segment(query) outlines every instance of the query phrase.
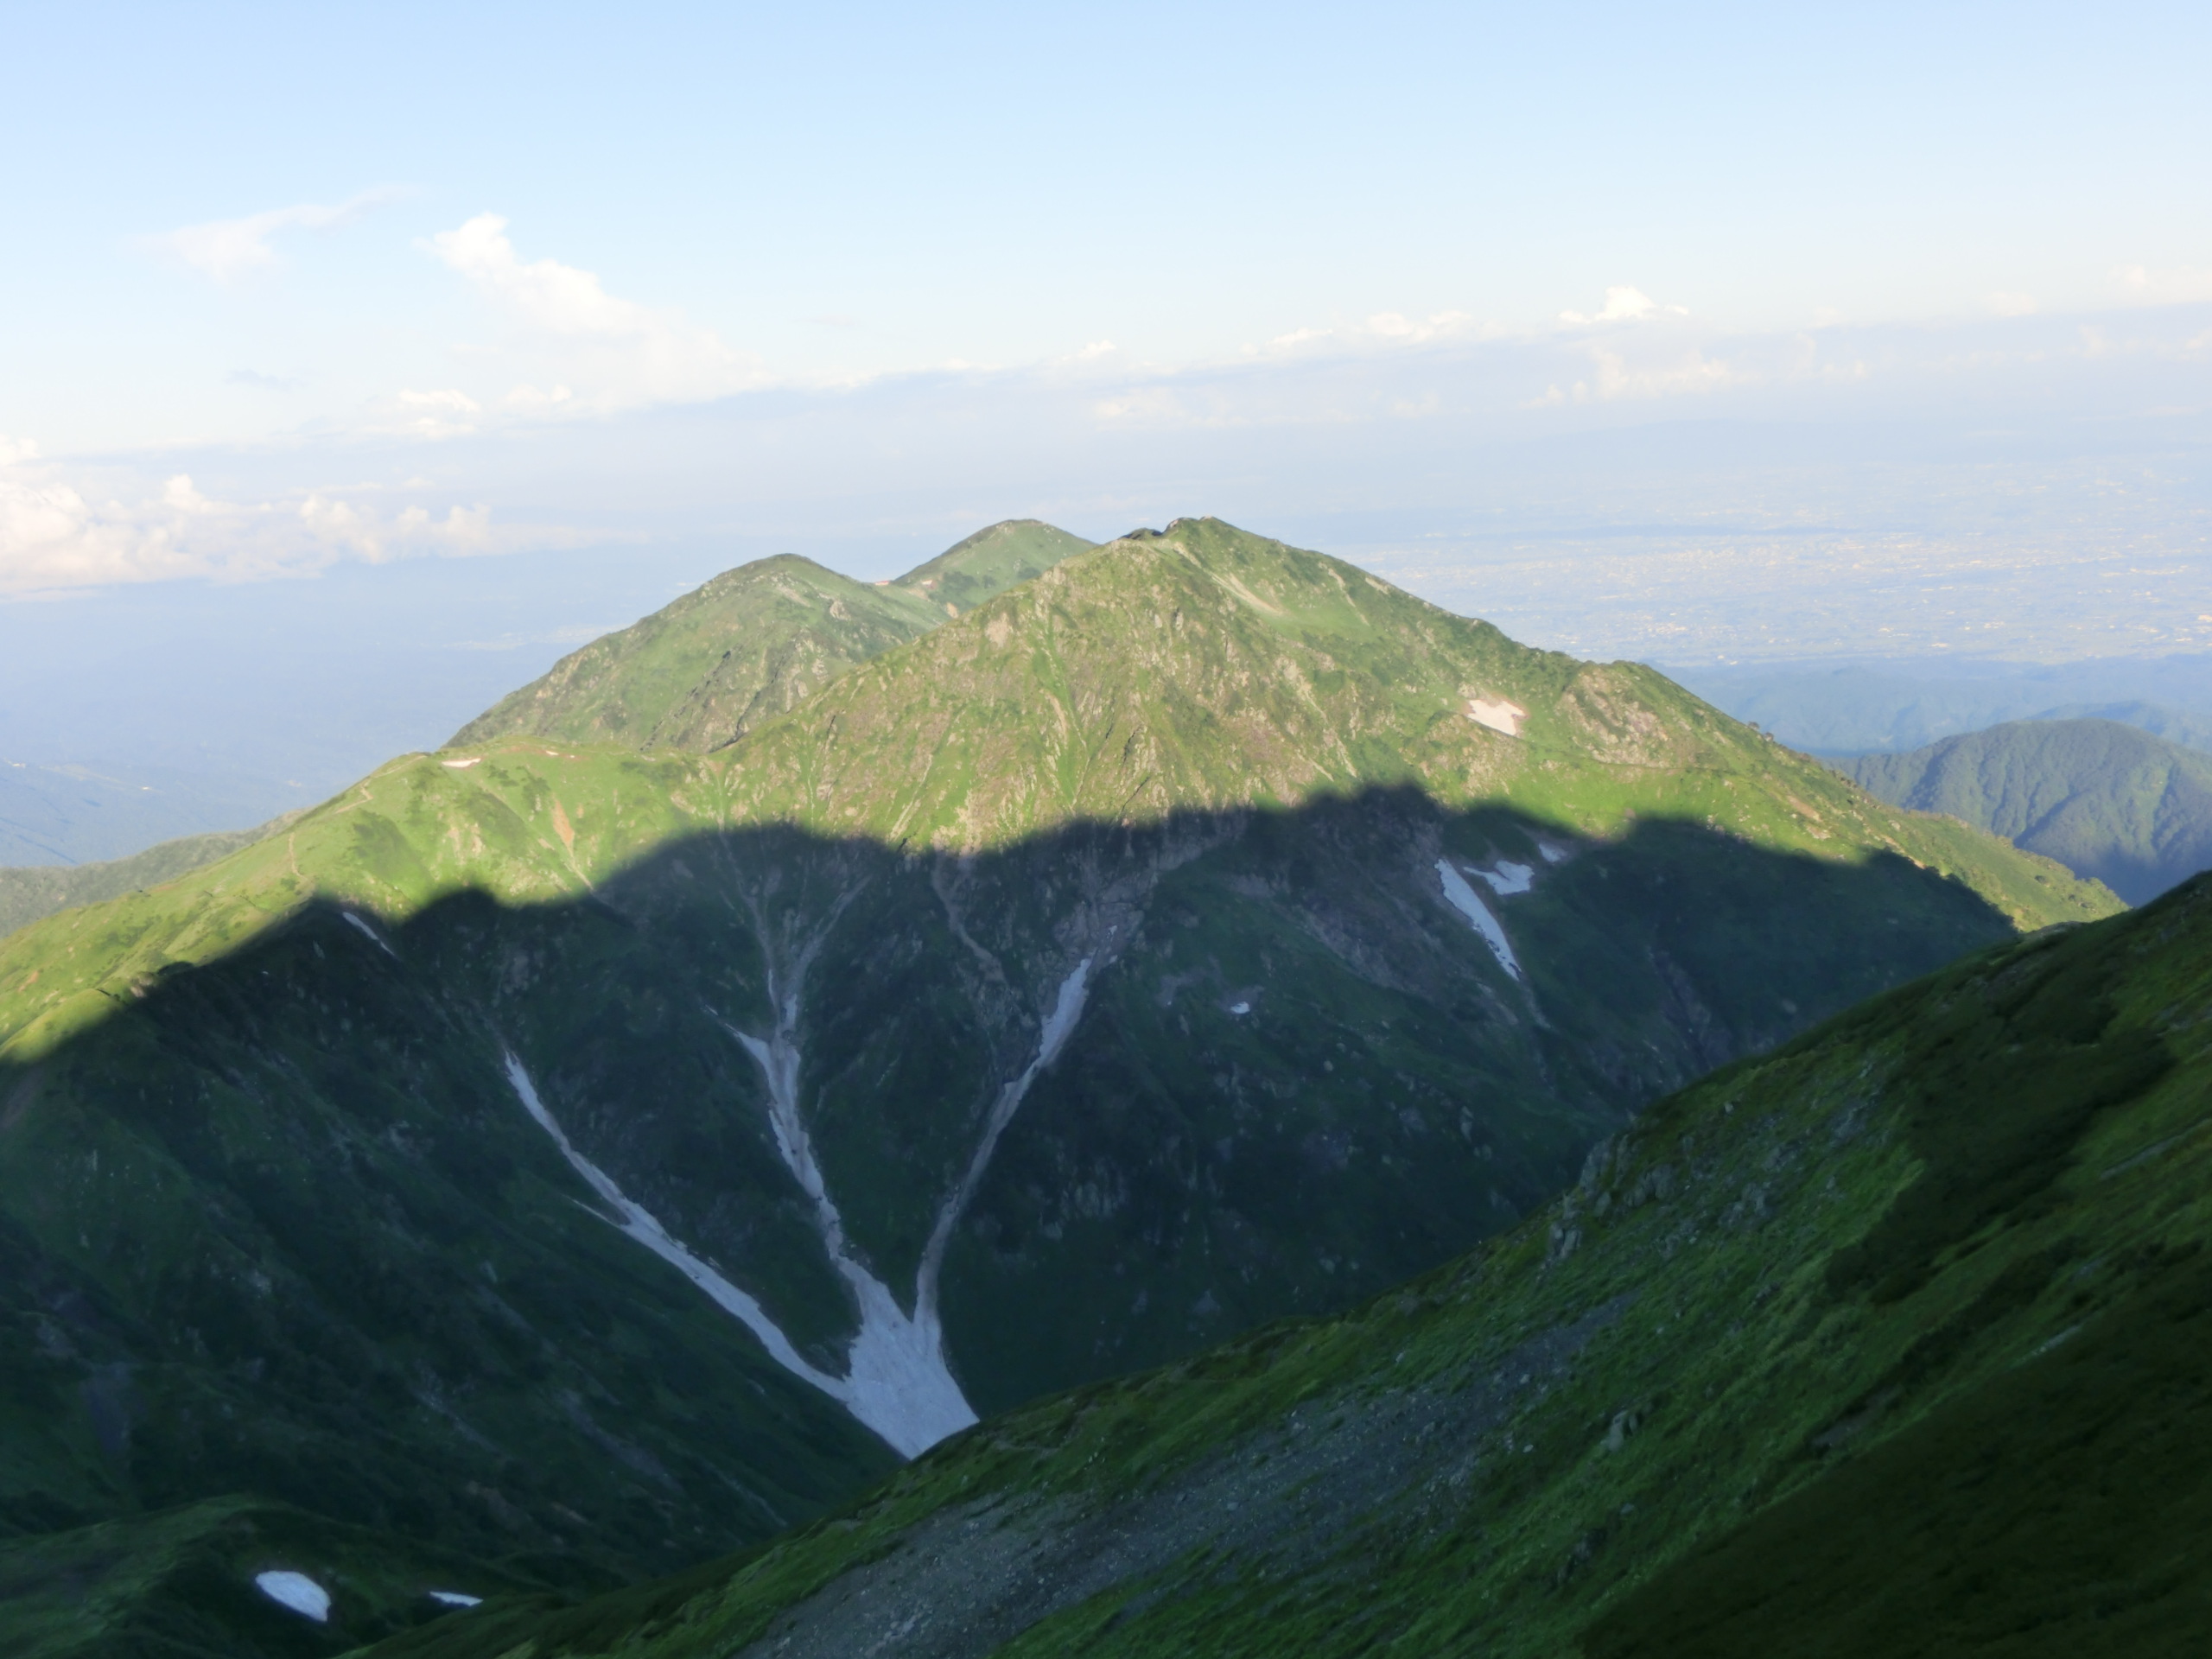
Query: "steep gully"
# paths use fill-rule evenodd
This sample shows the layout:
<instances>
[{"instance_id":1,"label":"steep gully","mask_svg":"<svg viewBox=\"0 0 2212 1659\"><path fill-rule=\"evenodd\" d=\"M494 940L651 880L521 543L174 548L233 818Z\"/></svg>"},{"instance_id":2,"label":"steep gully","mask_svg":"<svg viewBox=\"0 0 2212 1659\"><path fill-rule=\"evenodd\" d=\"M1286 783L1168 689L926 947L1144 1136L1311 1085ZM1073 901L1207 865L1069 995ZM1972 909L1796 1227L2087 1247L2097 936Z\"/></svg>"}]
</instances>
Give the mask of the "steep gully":
<instances>
[{"instance_id":1,"label":"steep gully","mask_svg":"<svg viewBox=\"0 0 2212 1659\"><path fill-rule=\"evenodd\" d=\"M1037 1052L1024 1070L1001 1087L963 1178L941 1205L918 1271L911 1316L888 1287L854 1256L805 1128L798 1103L800 994L771 976L777 1025L765 1039L717 1020L759 1065L769 1095L771 1127L780 1157L810 1202L824 1249L859 1304L860 1327L849 1349L847 1375L833 1376L807 1362L758 1301L689 1250L574 1145L543 1104L526 1070L512 1052L503 1058L509 1083L531 1117L547 1131L569 1162L612 1210L613 1224L683 1273L716 1303L753 1331L777 1363L838 1402L903 1456L912 1457L976 1420L946 1360L938 1309L938 1274L951 1234L981 1182L999 1140L1038 1075L1056 1058L1081 1017L1093 958L1084 957L1064 980L1042 1024Z\"/></svg>"},{"instance_id":2,"label":"steep gully","mask_svg":"<svg viewBox=\"0 0 2212 1659\"><path fill-rule=\"evenodd\" d=\"M825 1252L854 1294L861 1321L841 1377L808 1363L759 1301L688 1249L572 1143L544 1104L524 1066L511 1051L502 1058L515 1096L608 1209L610 1224L674 1266L721 1307L750 1328L776 1363L840 1404L901 1455L912 1458L978 1420L947 1363L939 1311L939 1276L951 1236L981 1184L1000 1141L1038 1076L1057 1058L1078 1023L1088 995L1095 957L1084 956L1064 979L1041 1022L1036 1051L1024 1069L1001 1086L962 1178L940 1205L917 1272L910 1315L891 1289L854 1255L799 1109L801 994L808 971L842 904L793 951L774 950L764 915L754 906L755 932L770 949L769 993L776 1024L765 1038L712 1016L759 1065L768 1093L770 1126L780 1158L810 1201ZM1436 861L1442 897L1465 918L1516 981L1523 976L1502 925L1449 862ZM1529 890L1528 867L1500 863L1497 873L1476 872L1500 895Z\"/></svg>"}]
</instances>

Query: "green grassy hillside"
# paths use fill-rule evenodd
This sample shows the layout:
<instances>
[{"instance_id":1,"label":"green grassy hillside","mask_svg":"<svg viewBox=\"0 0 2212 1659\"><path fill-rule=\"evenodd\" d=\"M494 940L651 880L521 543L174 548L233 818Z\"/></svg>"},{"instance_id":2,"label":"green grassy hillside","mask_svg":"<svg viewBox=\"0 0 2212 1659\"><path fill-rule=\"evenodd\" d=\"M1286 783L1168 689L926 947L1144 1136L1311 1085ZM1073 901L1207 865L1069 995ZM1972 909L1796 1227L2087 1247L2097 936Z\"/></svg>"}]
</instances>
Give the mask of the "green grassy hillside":
<instances>
[{"instance_id":1,"label":"green grassy hillside","mask_svg":"<svg viewBox=\"0 0 2212 1659\"><path fill-rule=\"evenodd\" d=\"M2201 1362L2211 1319L2212 883L2200 880L2139 913L1996 947L1669 1097L1594 1150L1568 1194L1506 1236L1342 1319L1278 1325L1171 1368L1073 1392L1001 1417L943 1445L842 1513L724 1564L568 1609L517 1597L378 1647L376 1659L687 1659L710 1655L1121 1656L1586 1655L1587 1659L2001 1653L2023 1658L2195 1654L2212 1617L2212 1389Z\"/></svg>"},{"instance_id":2,"label":"green grassy hillside","mask_svg":"<svg viewBox=\"0 0 2212 1659\"><path fill-rule=\"evenodd\" d=\"M207 864L279 829L290 821L289 817L252 830L188 836L160 843L129 857L100 863L0 868L0 936L55 912L115 897L136 889L158 885Z\"/></svg>"},{"instance_id":3,"label":"green grassy hillside","mask_svg":"<svg viewBox=\"0 0 2212 1659\"><path fill-rule=\"evenodd\" d=\"M792 555L778 556L727 572L652 615L574 652L538 680L512 693L454 736L452 746L480 744L506 734L525 734L572 741L616 741L638 748L718 749L795 705L855 664L938 626L944 620L1091 545L1051 526L1025 519L988 527L891 584L864 585Z\"/></svg>"},{"instance_id":4,"label":"green grassy hillside","mask_svg":"<svg viewBox=\"0 0 2212 1659\"><path fill-rule=\"evenodd\" d=\"M454 736L453 745L479 744L503 735L525 734L570 741L616 741L635 747L716 748L785 710L856 663L925 632L942 620L925 601L902 591L864 585L797 556L785 554L725 573L627 629L602 637L561 660L540 679L511 694Z\"/></svg>"},{"instance_id":5,"label":"green grassy hillside","mask_svg":"<svg viewBox=\"0 0 2212 1659\"><path fill-rule=\"evenodd\" d=\"M1038 520L1008 520L986 528L899 578L892 586L917 593L939 607L949 604L961 613L1035 576L1094 544Z\"/></svg>"},{"instance_id":6,"label":"green grassy hillside","mask_svg":"<svg viewBox=\"0 0 2212 1659\"><path fill-rule=\"evenodd\" d=\"M2100 880L2131 903L2142 903L2212 864L2212 758L2113 720L2077 720L2014 722L1946 740L1906 754L1870 754L1836 763L1877 797L1911 810L1948 814L2056 860L2083 877Z\"/></svg>"},{"instance_id":7,"label":"green grassy hillside","mask_svg":"<svg viewBox=\"0 0 2212 1659\"><path fill-rule=\"evenodd\" d=\"M573 1591L766 1537L982 1412L1184 1354L1281 1315L1333 1313L1514 1224L1571 1180L1588 1146L1669 1089L2014 930L2108 913L2112 895L1960 823L1893 810L1644 671L1529 651L1323 556L1194 520L1084 553L862 665L713 753L510 736L393 762L283 830L169 884L44 918L0 941L0 1296L21 1377L1 1398L0 1530L40 1535L237 1491Z\"/></svg>"}]
</instances>

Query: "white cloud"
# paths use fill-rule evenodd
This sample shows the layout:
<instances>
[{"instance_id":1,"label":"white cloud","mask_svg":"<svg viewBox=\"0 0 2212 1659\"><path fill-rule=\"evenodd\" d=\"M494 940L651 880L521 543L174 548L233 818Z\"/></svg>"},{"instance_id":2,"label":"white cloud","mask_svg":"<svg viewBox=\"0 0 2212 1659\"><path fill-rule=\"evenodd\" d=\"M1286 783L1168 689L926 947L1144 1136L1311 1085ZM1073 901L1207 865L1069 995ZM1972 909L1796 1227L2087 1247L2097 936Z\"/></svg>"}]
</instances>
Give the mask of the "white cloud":
<instances>
[{"instance_id":1,"label":"white cloud","mask_svg":"<svg viewBox=\"0 0 2212 1659\"><path fill-rule=\"evenodd\" d=\"M279 232L293 228L327 232L347 224L404 194L394 187L378 187L334 206L297 204L232 219L211 221L143 238L140 245L226 285L252 271L276 264L276 256L270 239Z\"/></svg>"},{"instance_id":2,"label":"white cloud","mask_svg":"<svg viewBox=\"0 0 2212 1659\"><path fill-rule=\"evenodd\" d=\"M543 527L494 527L488 505L449 505L441 518L418 504L391 514L333 492L310 492L298 504L228 502L207 497L186 474L176 474L137 500L90 499L56 467L38 461L36 445L0 438L0 594L20 594L192 577L238 582L314 573L344 557L378 562L403 556L469 555L577 543L576 535Z\"/></svg>"},{"instance_id":3,"label":"white cloud","mask_svg":"<svg viewBox=\"0 0 2212 1659\"><path fill-rule=\"evenodd\" d=\"M1475 318L1465 311L1449 310L1434 314L1424 321L1414 321L1395 312L1381 313L1368 318L1367 327L1370 333L1385 339L1413 345L1462 337L1478 331Z\"/></svg>"},{"instance_id":4,"label":"white cloud","mask_svg":"<svg viewBox=\"0 0 2212 1659\"><path fill-rule=\"evenodd\" d=\"M1597 369L1593 391L1600 400L1636 399L1713 391L1739 383L1744 379L1726 362L1707 357L1694 347L1688 353L1656 364L1631 364L1622 353L1593 346L1591 353Z\"/></svg>"},{"instance_id":5,"label":"white cloud","mask_svg":"<svg viewBox=\"0 0 2212 1659\"><path fill-rule=\"evenodd\" d=\"M506 219L486 213L430 238L426 246L494 305L518 330L498 354L531 365L531 380L556 380L556 392L508 397L512 407L591 413L654 403L709 399L762 383L759 360L728 346L711 329L693 324L675 312L652 308L607 293L595 274L547 258L524 263L508 238ZM534 394L534 384L518 390Z\"/></svg>"},{"instance_id":6,"label":"white cloud","mask_svg":"<svg viewBox=\"0 0 2212 1659\"><path fill-rule=\"evenodd\" d=\"M2034 315L2037 309L2037 302L2030 295L2012 291L1997 291L1986 296L1985 304L1993 314L2000 317L2021 317Z\"/></svg>"},{"instance_id":7,"label":"white cloud","mask_svg":"<svg viewBox=\"0 0 2212 1659\"><path fill-rule=\"evenodd\" d=\"M1618 285L1606 288L1605 306L1592 316L1568 310L1560 314L1560 321L1573 326L1654 320L1664 316L1685 317L1689 315L1686 308L1677 305L1661 305L1633 286Z\"/></svg>"},{"instance_id":8,"label":"white cloud","mask_svg":"<svg viewBox=\"0 0 2212 1659\"><path fill-rule=\"evenodd\" d=\"M442 389L425 391L402 390L392 401L397 415L397 429L424 439L435 441L475 431L483 406L465 392L456 389Z\"/></svg>"},{"instance_id":9,"label":"white cloud","mask_svg":"<svg viewBox=\"0 0 2212 1659\"><path fill-rule=\"evenodd\" d=\"M2145 303L2179 303L2212 300L2212 269L2185 268L2156 270L2137 264L2117 267L2113 273L2114 283L2126 297Z\"/></svg>"}]
</instances>

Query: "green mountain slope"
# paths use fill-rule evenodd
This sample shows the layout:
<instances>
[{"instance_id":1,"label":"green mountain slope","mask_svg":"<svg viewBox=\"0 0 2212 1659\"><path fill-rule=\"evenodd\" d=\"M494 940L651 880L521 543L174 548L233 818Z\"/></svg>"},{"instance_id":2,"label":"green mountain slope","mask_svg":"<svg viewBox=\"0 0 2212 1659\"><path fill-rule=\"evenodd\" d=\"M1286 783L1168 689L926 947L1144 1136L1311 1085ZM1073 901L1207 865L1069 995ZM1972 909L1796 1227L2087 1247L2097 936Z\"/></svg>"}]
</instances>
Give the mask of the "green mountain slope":
<instances>
[{"instance_id":1,"label":"green mountain slope","mask_svg":"<svg viewBox=\"0 0 2212 1659\"><path fill-rule=\"evenodd\" d=\"M455 734L454 745L476 744L515 733L571 741L615 741L638 747L716 748L788 709L854 664L926 631L942 620L927 602L902 591L863 585L795 556L782 555L728 571L631 627L603 637L564 658L538 680L510 695Z\"/></svg>"},{"instance_id":2,"label":"green mountain slope","mask_svg":"<svg viewBox=\"0 0 2212 1659\"><path fill-rule=\"evenodd\" d=\"M1095 544L1038 520L1009 520L987 527L899 578L893 586L918 593L938 606L950 604L961 613L1032 578Z\"/></svg>"},{"instance_id":3,"label":"green mountain slope","mask_svg":"<svg viewBox=\"0 0 2212 1659\"><path fill-rule=\"evenodd\" d=\"M1424 1655L1639 1656L2194 1654L2212 1615L2212 1389L2201 1359L2212 1330L2212 882L2198 881L2142 912L2002 946L1863 1006L1769 1056L1738 1064L1657 1105L1595 1150L1567 1196L1505 1236L1343 1319L1279 1325L1172 1368L1074 1392L999 1418L939 1447L844 1512L728 1563L566 1610L518 1597L374 1649L378 1659L690 1659L690 1656Z\"/></svg>"},{"instance_id":4,"label":"green mountain slope","mask_svg":"<svg viewBox=\"0 0 2212 1659\"><path fill-rule=\"evenodd\" d=\"M933 628L952 614L1039 573L1090 543L1037 521L1008 521L978 532L893 584L859 583L796 556L778 556L727 572L648 618L574 652L538 680L510 695L454 735L451 746L478 745L503 735L526 734L570 741L615 741L636 747L720 748L797 703L854 665Z\"/></svg>"},{"instance_id":5,"label":"green mountain slope","mask_svg":"<svg viewBox=\"0 0 2212 1659\"><path fill-rule=\"evenodd\" d=\"M1876 796L1910 810L1948 814L2057 861L2085 878L2099 880L2131 903L2142 903L2212 865L2212 759L2124 724L2103 719L2012 722L1941 741L1907 754L1864 754L1836 764Z\"/></svg>"},{"instance_id":6,"label":"green mountain slope","mask_svg":"<svg viewBox=\"0 0 2212 1659\"><path fill-rule=\"evenodd\" d=\"M79 865L0 868L0 936L57 911L105 899L138 888L161 885L212 862L282 828L291 817L288 817L251 830L188 836L159 843L131 856L106 862Z\"/></svg>"},{"instance_id":7,"label":"green mountain slope","mask_svg":"<svg viewBox=\"0 0 2212 1659\"><path fill-rule=\"evenodd\" d=\"M0 941L0 1242L18 1253L0 1291L24 1374L0 1462L0 1528L39 1534L239 1491L458 1552L562 1587L632 1575L765 1535L974 1419L1050 1390L1173 1357L1284 1313L1331 1313L1510 1225L1568 1182L1590 1144L1669 1089L2012 930L2108 912L2111 895L1960 823L1894 811L1644 671L1529 651L1319 556L1196 520L1085 553L863 665L712 754L509 737L394 762L276 835L174 884L45 918Z\"/></svg>"}]
</instances>

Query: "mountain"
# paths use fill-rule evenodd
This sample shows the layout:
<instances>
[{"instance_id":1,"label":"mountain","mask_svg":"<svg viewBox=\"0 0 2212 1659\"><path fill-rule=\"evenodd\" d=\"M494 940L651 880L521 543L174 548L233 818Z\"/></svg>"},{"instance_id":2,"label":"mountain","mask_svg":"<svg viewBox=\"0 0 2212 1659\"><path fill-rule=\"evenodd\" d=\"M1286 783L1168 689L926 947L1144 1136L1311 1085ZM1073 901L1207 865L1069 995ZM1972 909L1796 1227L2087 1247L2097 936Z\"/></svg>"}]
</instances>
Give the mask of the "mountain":
<instances>
[{"instance_id":1,"label":"mountain","mask_svg":"<svg viewBox=\"0 0 2212 1659\"><path fill-rule=\"evenodd\" d=\"M1281 1315L1334 1313L1513 1224L1571 1181L1589 1147L1668 1090L1981 944L2117 908L2107 892L1959 823L1896 811L1643 669L1531 651L1322 556L1193 519L1084 552L844 674L711 753L512 735L394 761L284 829L178 882L44 918L0 944L0 1531L60 1538L236 1493L358 1530L270 1568L393 1584L362 1537L435 1548L566 1592L764 1541L989 1411L1184 1354ZM166 1617L216 1617L195 1583L131 1567Z\"/></svg>"},{"instance_id":2,"label":"mountain","mask_svg":"<svg viewBox=\"0 0 2212 1659\"><path fill-rule=\"evenodd\" d=\"M1089 549L1094 544L1038 520L1009 520L986 528L894 581L893 587L918 594L939 605L951 604L956 612L964 612Z\"/></svg>"},{"instance_id":3,"label":"mountain","mask_svg":"<svg viewBox=\"0 0 2212 1659\"><path fill-rule=\"evenodd\" d=\"M47 914L172 880L274 832L290 821L289 816L252 830L188 836L159 843L131 856L102 863L0 868L0 937Z\"/></svg>"},{"instance_id":4,"label":"mountain","mask_svg":"<svg viewBox=\"0 0 2212 1659\"><path fill-rule=\"evenodd\" d=\"M855 664L931 630L946 619L1091 545L1049 525L1027 520L1005 522L978 532L893 583L871 587L788 554L728 571L628 628L603 637L565 658L540 679L507 696L455 734L451 746L465 747L519 733L571 741L617 741L636 747L719 748L789 709Z\"/></svg>"},{"instance_id":5,"label":"mountain","mask_svg":"<svg viewBox=\"0 0 2212 1659\"><path fill-rule=\"evenodd\" d=\"M895 1652L909 1659L1027 1655L1554 1656L1647 1659L1999 1653L2026 1659L2196 1654L2212 1609L2212 1387L2202 1359L2212 1332L2212 1144L2203 1106L2212 1083L2212 880L2199 880L2141 912L1999 945L1665 1099L1594 1148L1565 1197L1469 1255L1339 1319L1280 1324L1171 1367L1049 1398L955 1438L836 1515L728 1562L573 1607L519 1595L384 1643L373 1659L665 1659Z\"/></svg>"},{"instance_id":6,"label":"mountain","mask_svg":"<svg viewBox=\"0 0 2212 1659\"><path fill-rule=\"evenodd\" d=\"M2145 901L2212 864L2212 759L2113 721L2083 719L2014 722L1946 740L1904 755L1863 755L1836 763L1872 794L1910 810L1948 814L2061 862L2082 877L2098 880L2133 904Z\"/></svg>"}]
</instances>

